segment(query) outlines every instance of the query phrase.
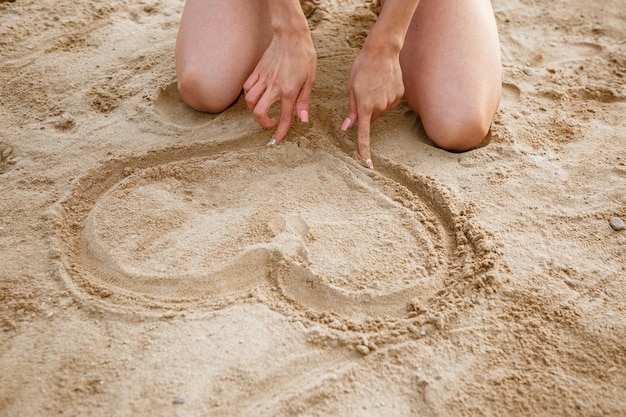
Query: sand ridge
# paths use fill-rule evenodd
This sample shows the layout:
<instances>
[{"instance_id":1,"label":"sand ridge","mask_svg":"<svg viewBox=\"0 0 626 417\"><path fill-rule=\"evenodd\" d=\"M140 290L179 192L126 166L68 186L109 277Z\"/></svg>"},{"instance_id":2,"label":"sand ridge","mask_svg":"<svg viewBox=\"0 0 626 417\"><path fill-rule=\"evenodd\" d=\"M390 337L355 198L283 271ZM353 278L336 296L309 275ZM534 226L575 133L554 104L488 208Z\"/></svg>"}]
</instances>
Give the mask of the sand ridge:
<instances>
[{"instance_id":1,"label":"sand ridge","mask_svg":"<svg viewBox=\"0 0 626 417\"><path fill-rule=\"evenodd\" d=\"M250 137L166 149L139 156L112 160L79 179L51 215L51 229L55 230L54 252L61 259L59 273L80 300L111 313L147 317L200 316L205 312L256 299L286 315L321 324L329 332L354 330L352 338L358 345L364 331L381 346L399 339L380 329L386 320L418 338L425 325L440 329L458 313L459 303L443 304L459 297L478 299L485 288L497 285L497 244L463 212L462 205L432 179L412 173L390 161L381 160L381 174L368 172L331 142L321 150L325 135L311 127L308 136L320 136L311 149L304 145L311 141L274 148L245 146Z\"/></svg>"}]
</instances>

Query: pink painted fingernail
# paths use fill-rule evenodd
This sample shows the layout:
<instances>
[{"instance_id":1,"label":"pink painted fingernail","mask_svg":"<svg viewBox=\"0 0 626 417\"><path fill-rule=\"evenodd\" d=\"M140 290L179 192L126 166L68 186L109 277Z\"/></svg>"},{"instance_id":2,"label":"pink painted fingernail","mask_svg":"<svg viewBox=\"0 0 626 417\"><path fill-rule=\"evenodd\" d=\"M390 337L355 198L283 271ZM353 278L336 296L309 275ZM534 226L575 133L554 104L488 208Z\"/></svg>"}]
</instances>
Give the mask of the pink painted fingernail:
<instances>
[{"instance_id":1,"label":"pink painted fingernail","mask_svg":"<svg viewBox=\"0 0 626 417\"><path fill-rule=\"evenodd\" d=\"M350 126L351 122L351 119L350 118L346 118L343 122L341 128L342 131L346 131Z\"/></svg>"},{"instance_id":2,"label":"pink painted fingernail","mask_svg":"<svg viewBox=\"0 0 626 417\"><path fill-rule=\"evenodd\" d=\"M307 110L303 109L300 113L300 118L302 122L307 123L309 122L309 114Z\"/></svg>"},{"instance_id":3,"label":"pink painted fingernail","mask_svg":"<svg viewBox=\"0 0 626 417\"><path fill-rule=\"evenodd\" d=\"M373 170L374 168L372 160L369 158L368 157L365 161L366 164L368 168Z\"/></svg>"}]
</instances>

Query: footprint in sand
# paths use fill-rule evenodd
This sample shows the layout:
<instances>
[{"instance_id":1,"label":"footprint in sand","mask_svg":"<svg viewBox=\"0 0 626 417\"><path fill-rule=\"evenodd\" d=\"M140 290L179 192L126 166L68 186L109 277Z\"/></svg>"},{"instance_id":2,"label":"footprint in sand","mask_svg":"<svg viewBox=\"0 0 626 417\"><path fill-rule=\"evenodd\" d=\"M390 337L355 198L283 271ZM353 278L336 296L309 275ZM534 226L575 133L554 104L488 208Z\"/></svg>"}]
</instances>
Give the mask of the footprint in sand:
<instances>
[{"instance_id":1,"label":"footprint in sand","mask_svg":"<svg viewBox=\"0 0 626 417\"><path fill-rule=\"evenodd\" d=\"M582 43L570 44L550 44L544 47L538 49L540 52L534 56L530 62L531 66L543 66L560 65L565 63L578 61L590 58L599 54L602 50L601 46L593 43L581 42Z\"/></svg>"},{"instance_id":2,"label":"footprint in sand","mask_svg":"<svg viewBox=\"0 0 626 417\"><path fill-rule=\"evenodd\" d=\"M178 92L176 83L173 83L160 90L154 103L154 110L160 120L167 124L179 127L188 128L194 128L206 125L217 116L201 112L195 110L184 103Z\"/></svg>"},{"instance_id":3,"label":"footprint in sand","mask_svg":"<svg viewBox=\"0 0 626 417\"><path fill-rule=\"evenodd\" d=\"M467 280L467 289L491 271L496 254L487 237L457 209L454 199L431 179L414 174L388 161L379 161L380 174L372 174L339 152L335 154L288 144L275 148L246 148L237 144L221 145L222 149L196 145L111 161L80 179L67 198L58 203L54 254L60 254L60 274L77 297L112 312L144 315L181 313L197 315L237 303L257 293L265 303L289 315L327 314L363 325L382 318L406 319L411 306L428 305L434 299L445 299L449 279L454 279L457 293L459 280Z\"/></svg>"}]
</instances>

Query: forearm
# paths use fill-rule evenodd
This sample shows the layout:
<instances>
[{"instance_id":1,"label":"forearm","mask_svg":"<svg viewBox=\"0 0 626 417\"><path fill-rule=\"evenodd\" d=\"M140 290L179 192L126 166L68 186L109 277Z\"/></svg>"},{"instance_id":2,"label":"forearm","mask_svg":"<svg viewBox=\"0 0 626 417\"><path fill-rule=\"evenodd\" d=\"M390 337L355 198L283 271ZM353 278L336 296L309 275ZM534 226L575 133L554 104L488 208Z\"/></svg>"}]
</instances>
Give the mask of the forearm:
<instances>
[{"instance_id":1,"label":"forearm","mask_svg":"<svg viewBox=\"0 0 626 417\"><path fill-rule=\"evenodd\" d=\"M377 21L367 37L364 48L371 49L387 49L394 53L399 53L402 48L407 31L418 4L420 0L385 0Z\"/></svg>"}]
</instances>

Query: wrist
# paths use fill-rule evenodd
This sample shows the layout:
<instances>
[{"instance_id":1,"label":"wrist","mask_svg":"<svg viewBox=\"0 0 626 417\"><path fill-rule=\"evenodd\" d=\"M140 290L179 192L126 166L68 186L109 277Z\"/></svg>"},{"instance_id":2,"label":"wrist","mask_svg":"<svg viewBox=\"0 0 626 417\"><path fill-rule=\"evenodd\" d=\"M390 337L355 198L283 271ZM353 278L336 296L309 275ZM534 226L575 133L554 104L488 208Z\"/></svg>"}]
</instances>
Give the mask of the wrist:
<instances>
[{"instance_id":1,"label":"wrist","mask_svg":"<svg viewBox=\"0 0 626 417\"><path fill-rule=\"evenodd\" d=\"M399 56L401 50L403 45L403 37L401 38L395 37L389 34L378 34L373 31L367 36L362 48L364 52L369 53L386 55Z\"/></svg>"},{"instance_id":2,"label":"wrist","mask_svg":"<svg viewBox=\"0 0 626 417\"><path fill-rule=\"evenodd\" d=\"M381 51L386 51L399 54L404 44L405 37L419 0L386 0L382 6L380 13L365 42L364 48Z\"/></svg>"},{"instance_id":3,"label":"wrist","mask_svg":"<svg viewBox=\"0 0 626 417\"><path fill-rule=\"evenodd\" d=\"M269 11L270 10L272 30L274 35L305 36L310 37L310 33L307 20L301 8L299 0L268 0Z\"/></svg>"}]
</instances>

